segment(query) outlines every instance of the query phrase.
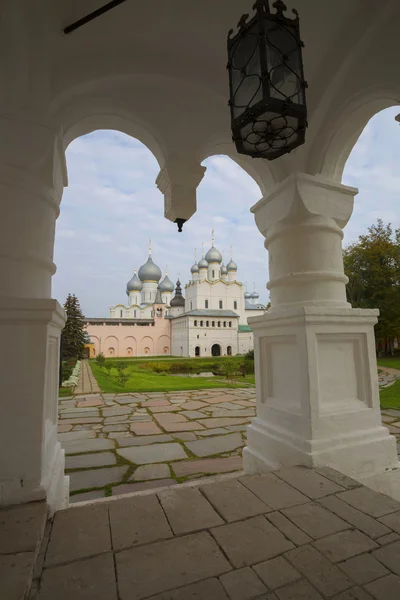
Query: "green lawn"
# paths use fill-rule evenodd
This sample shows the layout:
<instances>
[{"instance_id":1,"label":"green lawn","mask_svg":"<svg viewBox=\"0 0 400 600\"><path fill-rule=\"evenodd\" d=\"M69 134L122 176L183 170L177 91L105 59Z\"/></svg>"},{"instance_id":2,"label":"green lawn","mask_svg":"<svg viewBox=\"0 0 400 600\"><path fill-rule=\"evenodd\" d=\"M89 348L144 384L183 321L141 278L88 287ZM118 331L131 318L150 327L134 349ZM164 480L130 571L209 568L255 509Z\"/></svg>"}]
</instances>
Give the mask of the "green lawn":
<instances>
[{"instance_id":1,"label":"green lawn","mask_svg":"<svg viewBox=\"0 0 400 600\"><path fill-rule=\"evenodd\" d=\"M232 383L220 376L205 378L174 375L167 373L155 373L149 368L142 368L143 364L152 362L161 363L161 357L156 359L152 356L152 359L142 358L106 359L113 365L119 362L126 364L129 378L124 387L115 380L118 373L117 368L113 366L109 372L106 368L101 368L94 360L90 361L91 368L101 390L105 393L168 391L190 390L232 387ZM191 359L185 358L162 357L163 364L169 363L183 363L197 373L214 371L216 365L222 365L225 361L235 361L238 365L244 362L244 357L224 357ZM244 376L238 376L233 385L236 387L254 385L254 374Z\"/></svg>"},{"instance_id":2,"label":"green lawn","mask_svg":"<svg viewBox=\"0 0 400 600\"><path fill-rule=\"evenodd\" d=\"M396 355L392 357L388 357L380 358L377 360L378 366L392 368L399 369L400 371L400 355L396 354Z\"/></svg>"},{"instance_id":3,"label":"green lawn","mask_svg":"<svg viewBox=\"0 0 400 600\"><path fill-rule=\"evenodd\" d=\"M400 409L400 380L397 380L394 384L388 387L381 390L380 393L380 398L381 408L385 408Z\"/></svg>"},{"instance_id":4,"label":"green lawn","mask_svg":"<svg viewBox=\"0 0 400 600\"><path fill-rule=\"evenodd\" d=\"M61 397L68 397L73 395L73 392L74 388L66 388L60 387L58 396Z\"/></svg>"}]
</instances>

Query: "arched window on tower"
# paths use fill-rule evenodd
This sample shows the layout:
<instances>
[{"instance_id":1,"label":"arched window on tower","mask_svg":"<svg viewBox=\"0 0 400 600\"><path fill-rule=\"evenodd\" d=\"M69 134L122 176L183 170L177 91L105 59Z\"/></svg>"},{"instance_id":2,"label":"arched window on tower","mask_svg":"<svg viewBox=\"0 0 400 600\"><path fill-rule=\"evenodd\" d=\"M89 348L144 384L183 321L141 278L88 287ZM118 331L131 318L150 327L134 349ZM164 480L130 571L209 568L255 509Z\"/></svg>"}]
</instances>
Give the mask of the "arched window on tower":
<instances>
[{"instance_id":1,"label":"arched window on tower","mask_svg":"<svg viewBox=\"0 0 400 600\"><path fill-rule=\"evenodd\" d=\"M219 300L219 309L223 309L223 301L221 300Z\"/></svg>"},{"instance_id":2,"label":"arched window on tower","mask_svg":"<svg viewBox=\"0 0 400 600\"><path fill-rule=\"evenodd\" d=\"M206 299L205 302L205 308L208 309L209 307L208 299Z\"/></svg>"},{"instance_id":3,"label":"arched window on tower","mask_svg":"<svg viewBox=\"0 0 400 600\"><path fill-rule=\"evenodd\" d=\"M237 307L237 302L235 299L234 304L234 308L236 311Z\"/></svg>"},{"instance_id":4,"label":"arched window on tower","mask_svg":"<svg viewBox=\"0 0 400 600\"><path fill-rule=\"evenodd\" d=\"M196 328L197 324L197 320L194 320L194 325Z\"/></svg>"}]
</instances>

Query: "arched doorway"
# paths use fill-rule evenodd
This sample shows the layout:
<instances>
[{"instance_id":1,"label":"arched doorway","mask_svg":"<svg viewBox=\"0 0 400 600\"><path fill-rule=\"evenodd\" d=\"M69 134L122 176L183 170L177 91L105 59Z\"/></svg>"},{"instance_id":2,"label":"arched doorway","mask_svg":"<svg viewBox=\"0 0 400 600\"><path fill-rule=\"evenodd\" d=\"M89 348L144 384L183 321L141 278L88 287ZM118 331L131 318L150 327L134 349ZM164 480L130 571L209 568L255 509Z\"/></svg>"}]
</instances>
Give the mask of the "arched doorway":
<instances>
[{"instance_id":1,"label":"arched doorway","mask_svg":"<svg viewBox=\"0 0 400 600\"><path fill-rule=\"evenodd\" d=\"M221 346L218 344L214 344L211 349L211 352L212 356L221 356Z\"/></svg>"},{"instance_id":2,"label":"arched doorway","mask_svg":"<svg viewBox=\"0 0 400 600\"><path fill-rule=\"evenodd\" d=\"M195 349L195 356L200 356L200 346L196 346Z\"/></svg>"},{"instance_id":3,"label":"arched doorway","mask_svg":"<svg viewBox=\"0 0 400 600\"><path fill-rule=\"evenodd\" d=\"M232 348L233 347L229 346L227 348L227 355L231 356L232 354Z\"/></svg>"}]
</instances>

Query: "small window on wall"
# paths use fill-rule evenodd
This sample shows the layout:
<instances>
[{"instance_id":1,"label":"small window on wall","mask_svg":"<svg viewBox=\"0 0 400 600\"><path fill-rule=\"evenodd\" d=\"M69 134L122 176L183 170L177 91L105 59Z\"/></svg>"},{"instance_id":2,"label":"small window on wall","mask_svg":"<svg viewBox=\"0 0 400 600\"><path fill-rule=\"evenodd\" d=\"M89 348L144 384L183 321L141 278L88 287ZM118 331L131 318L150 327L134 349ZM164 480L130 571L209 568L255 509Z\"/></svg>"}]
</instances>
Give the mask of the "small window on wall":
<instances>
[{"instance_id":1,"label":"small window on wall","mask_svg":"<svg viewBox=\"0 0 400 600\"><path fill-rule=\"evenodd\" d=\"M229 327L232 327L232 323L233 322L229 321Z\"/></svg>"},{"instance_id":2,"label":"small window on wall","mask_svg":"<svg viewBox=\"0 0 400 600\"><path fill-rule=\"evenodd\" d=\"M197 320L194 320L194 326L197 326Z\"/></svg>"},{"instance_id":3,"label":"small window on wall","mask_svg":"<svg viewBox=\"0 0 400 600\"><path fill-rule=\"evenodd\" d=\"M219 309L223 309L223 303L221 299L219 302Z\"/></svg>"},{"instance_id":4,"label":"small window on wall","mask_svg":"<svg viewBox=\"0 0 400 600\"><path fill-rule=\"evenodd\" d=\"M190 303L190 308L192 311L192 300Z\"/></svg>"},{"instance_id":5,"label":"small window on wall","mask_svg":"<svg viewBox=\"0 0 400 600\"><path fill-rule=\"evenodd\" d=\"M215 321L212 321L212 327L215 327Z\"/></svg>"},{"instance_id":6,"label":"small window on wall","mask_svg":"<svg viewBox=\"0 0 400 600\"><path fill-rule=\"evenodd\" d=\"M200 324L200 326L203 327L203 322L201 319Z\"/></svg>"},{"instance_id":7,"label":"small window on wall","mask_svg":"<svg viewBox=\"0 0 400 600\"><path fill-rule=\"evenodd\" d=\"M209 321L206 321L206 327L209 327Z\"/></svg>"},{"instance_id":8,"label":"small window on wall","mask_svg":"<svg viewBox=\"0 0 400 600\"><path fill-rule=\"evenodd\" d=\"M135 319L137 315L137 311L135 310L134 310L134 317Z\"/></svg>"},{"instance_id":9,"label":"small window on wall","mask_svg":"<svg viewBox=\"0 0 400 600\"><path fill-rule=\"evenodd\" d=\"M205 301L205 308L208 309L209 305L207 298Z\"/></svg>"},{"instance_id":10,"label":"small window on wall","mask_svg":"<svg viewBox=\"0 0 400 600\"><path fill-rule=\"evenodd\" d=\"M224 327L226 327L226 321L224 321L223 324Z\"/></svg>"},{"instance_id":11,"label":"small window on wall","mask_svg":"<svg viewBox=\"0 0 400 600\"><path fill-rule=\"evenodd\" d=\"M234 309L237 309L237 301L234 301Z\"/></svg>"},{"instance_id":12,"label":"small window on wall","mask_svg":"<svg viewBox=\"0 0 400 600\"><path fill-rule=\"evenodd\" d=\"M215 270L212 270L212 277L215 278Z\"/></svg>"},{"instance_id":13,"label":"small window on wall","mask_svg":"<svg viewBox=\"0 0 400 600\"><path fill-rule=\"evenodd\" d=\"M221 323L222 322L218 321L218 327L221 327Z\"/></svg>"}]
</instances>

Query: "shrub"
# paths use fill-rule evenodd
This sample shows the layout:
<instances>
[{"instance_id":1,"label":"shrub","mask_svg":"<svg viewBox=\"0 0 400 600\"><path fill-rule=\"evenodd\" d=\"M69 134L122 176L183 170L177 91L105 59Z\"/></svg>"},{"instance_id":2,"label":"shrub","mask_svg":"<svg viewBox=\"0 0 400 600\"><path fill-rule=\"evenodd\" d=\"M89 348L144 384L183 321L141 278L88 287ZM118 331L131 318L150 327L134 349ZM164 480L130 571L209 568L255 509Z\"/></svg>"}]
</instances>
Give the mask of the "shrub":
<instances>
[{"instance_id":1,"label":"shrub","mask_svg":"<svg viewBox=\"0 0 400 600\"><path fill-rule=\"evenodd\" d=\"M245 359L249 360L253 360L254 362L254 349L250 350L245 354Z\"/></svg>"},{"instance_id":2,"label":"shrub","mask_svg":"<svg viewBox=\"0 0 400 600\"><path fill-rule=\"evenodd\" d=\"M157 363L150 363L151 365L151 370L156 373L164 373L162 374L169 373L171 370L171 366L172 365L167 362L161 362Z\"/></svg>"},{"instance_id":3,"label":"shrub","mask_svg":"<svg viewBox=\"0 0 400 600\"><path fill-rule=\"evenodd\" d=\"M96 357L95 362L96 360L97 365L101 368L105 366L106 361L105 357L103 353L99 353Z\"/></svg>"},{"instance_id":4,"label":"shrub","mask_svg":"<svg viewBox=\"0 0 400 600\"><path fill-rule=\"evenodd\" d=\"M104 365L108 372L109 375L111 370L112 369L112 365L111 362L107 362L106 360L105 365Z\"/></svg>"}]
</instances>

